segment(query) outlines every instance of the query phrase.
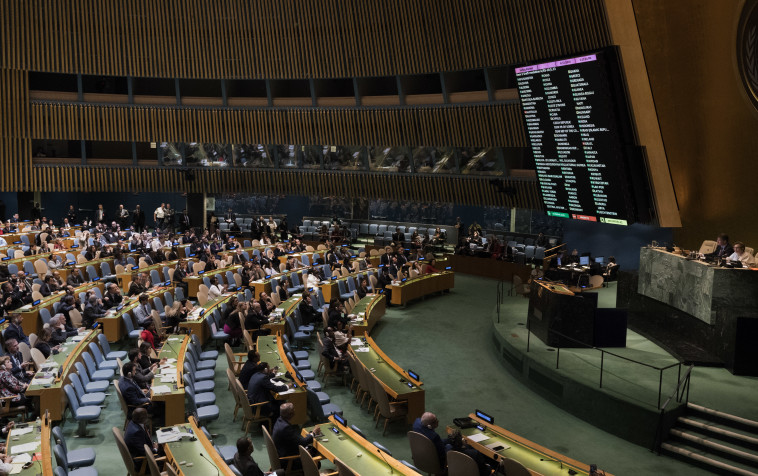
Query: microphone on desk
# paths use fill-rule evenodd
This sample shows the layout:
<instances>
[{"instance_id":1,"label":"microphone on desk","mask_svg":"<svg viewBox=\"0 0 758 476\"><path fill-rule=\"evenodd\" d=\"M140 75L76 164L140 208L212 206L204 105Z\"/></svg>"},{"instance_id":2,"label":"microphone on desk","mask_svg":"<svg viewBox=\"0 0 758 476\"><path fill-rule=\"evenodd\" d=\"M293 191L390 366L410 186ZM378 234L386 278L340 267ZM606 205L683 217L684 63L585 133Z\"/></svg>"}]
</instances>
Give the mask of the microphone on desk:
<instances>
[{"instance_id":1,"label":"microphone on desk","mask_svg":"<svg viewBox=\"0 0 758 476\"><path fill-rule=\"evenodd\" d=\"M544 458L540 458L540 461L557 462L560 464L560 468L562 469L562 461L556 459L545 457Z\"/></svg>"},{"instance_id":2,"label":"microphone on desk","mask_svg":"<svg viewBox=\"0 0 758 476\"><path fill-rule=\"evenodd\" d=\"M215 464L202 453L199 453L200 456L211 464L217 471L217 476L220 475L220 472L217 465Z\"/></svg>"},{"instance_id":3,"label":"microphone on desk","mask_svg":"<svg viewBox=\"0 0 758 476\"><path fill-rule=\"evenodd\" d=\"M166 340L165 345L166 345L178 356L179 354L173 346L171 345L169 340Z\"/></svg>"},{"instance_id":4,"label":"microphone on desk","mask_svg":"<svg viewBox=\"0 0 758 476\"><path fill-rule=\"evenodd\" d=\"M390 468L391 470L391 474L394 474L394 470L393 468L386 459L383 455L384 451L381 449L377 447L376 446L377 452L378 450L379 455Z\"/></svg>"}]
</instances>

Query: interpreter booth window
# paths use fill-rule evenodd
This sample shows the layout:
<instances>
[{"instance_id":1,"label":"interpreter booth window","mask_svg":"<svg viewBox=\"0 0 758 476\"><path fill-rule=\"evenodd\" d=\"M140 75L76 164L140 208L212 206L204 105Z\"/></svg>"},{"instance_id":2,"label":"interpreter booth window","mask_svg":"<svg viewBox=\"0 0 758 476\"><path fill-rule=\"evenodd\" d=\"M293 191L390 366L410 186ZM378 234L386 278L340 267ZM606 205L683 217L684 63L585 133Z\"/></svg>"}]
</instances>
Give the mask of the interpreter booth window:
<instances>
[{"instance_id":1,"label":"interpreter booth window","mask_svg":"<svg viewBox=\"0 0 758 476\"><path fill-rule=\"evenodd\" d=\"M380 172L410 172L410 159L409 150L403 147L388 147L376 146L369 148L369 162L371 171Z\"/></svg>"},{"instance_id":2,"label":"interpreter booth window","mask_svg":"<svg viewBox=\"0 0 758 476\"><path fill-rule=\"evenodd\" d=\"M365 164L361 147L356 146L352 147L348 146L323 146L323 158L324 168L330 170L365 170Z\"/></svg>"},{"instance_id":3,"label":"interpreter booth window","mask_svg":"<svg viewBox=\"0 0 758 476\"><path fill-rule=\"evenodd\" d=\"M459 161L462 174L495 175L503 175L502 167L499 164L500 160L498 156L497 149L493 148L459 148Z\"/></svg>"},{"instance_id":4,"label":"interpreter booth window","mask_svg":"<svg viewBox=\"0 0 758 476\"><path fill-rule=\"evenodd\" d=\"M301 167L304 169L320 169L322 162L322 146L300 146L301 162Z\"/></svg>"},{"instance_id":5,"label":"interpreter booth window","mask_svg":"<svg viewBox=\"0 0 758 476\"><path fill-rule=\"evenodd\" d=\"M215 143L199 143L193 142L185 145L185 155L186 165L193 166L213 166L217 167L231 165L231 154L228 145Z\"/></svg>"},{"instance_id":6,"label":"interpreter booth window","mask_svg":"<svg viewBox=\"0 0 758 476\"><path fill-rule=\"evenodd\" d=\"M175 165L179 166L184 165L184 161L182 151L183 147L183 143L165 142L161 142L159 146L159 155L163 164L171 166Z\"/></svg>"},{"instance_id":7,"label":"interpreter booth window","mask_svg":"<svg viewBox=\"0 0 758 476\"><path fill-rule=\"evenodd\" d=\"M413 150L413 156L415 171L419 173L454 173L456 166L454 153L453 149L437 147L418 147Z\"/></svg>"},{"instance_id":8,"label":"interpreter booth window","mask_svg":"<svg viewBox=\"0 0 758 476\"><path fill-rule=\"evenodd\" d=\"M234 154L234 162L240 166L251 168L272 168L274 165L275 151L274 147L261 144L237 144L233 146Z\"/></svg>"},{"instance_id":9,"label":"interpreter booth window","mask_svg":"<svg viewBox=\"0 0 758 476\"><path fill-rule=\"evenodd\" d=\"M284 168L298 168L300 163L300 159L298 151L296 145L278 145L276 147L278 155L279 167Z\"/></svg>"}]
</instances>

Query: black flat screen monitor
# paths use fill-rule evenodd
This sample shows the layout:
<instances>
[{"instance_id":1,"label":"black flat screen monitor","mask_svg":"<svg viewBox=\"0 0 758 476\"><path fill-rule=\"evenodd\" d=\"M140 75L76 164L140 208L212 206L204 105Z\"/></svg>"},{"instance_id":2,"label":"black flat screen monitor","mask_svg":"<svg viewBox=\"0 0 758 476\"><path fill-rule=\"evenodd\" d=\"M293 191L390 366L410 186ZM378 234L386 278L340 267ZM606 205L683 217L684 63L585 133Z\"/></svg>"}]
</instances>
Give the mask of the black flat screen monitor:
<instances>
[{"instance_id":1,"label":"black flat screen monitor","mask_svg":"<svg viewBox=\"0 0 758 476\"><path fill-rule=\"evenodd\" d=\"M515 73L528 141L534 160L541 198L548 216L628 226L631 222L651 222L650 187L644 159L644 149L638 145L628 105L626 90L617 50L610 47L572 57L543 60L538 63L515 67Z\"/></svg>"}]
</instances>

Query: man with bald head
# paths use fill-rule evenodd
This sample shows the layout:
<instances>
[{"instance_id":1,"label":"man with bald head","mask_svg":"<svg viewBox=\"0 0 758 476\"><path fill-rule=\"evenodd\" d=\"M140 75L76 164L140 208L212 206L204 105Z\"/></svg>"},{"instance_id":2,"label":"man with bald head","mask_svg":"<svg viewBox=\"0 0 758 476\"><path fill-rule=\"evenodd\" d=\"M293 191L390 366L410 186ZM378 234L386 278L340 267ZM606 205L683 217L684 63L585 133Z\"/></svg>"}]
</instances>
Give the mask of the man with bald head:
<instances>
[{"instance_id":1,"label":"man with bald head","mask_svg":"<svg viewBox=\"0 0 758 476\"><path fill-rule=\"evenodd\" d=\"M440 425L436 415L431 412L425 412L421 417L416 419L413 425L412 430L425 436L433 443L437 451L440 462L444 468L445 457L445 453L451 446L449 439L443 440L442 439L435 430Z\"/></svg>"},{"instance_id":2,"label":"man with bald head","mask_svg":"<svg viewBox=\"0 0 758 476\"><path fill-rule=\"evenodd\" d=\"M299 454L298 446L302 446L305 448L312 444L314 437L321 434L320 426L316 426L313 431L306 436L301 436L301 430L297 425L290 423L295 414L294 406L291 402L286 402L280 406L280 416L276 421L273 428L272 435L273 442L276 447L280 458ZM299 461L295 461L298 468ZM287 462L282 463L285 467Z\"/></svg>"}]
</instances>

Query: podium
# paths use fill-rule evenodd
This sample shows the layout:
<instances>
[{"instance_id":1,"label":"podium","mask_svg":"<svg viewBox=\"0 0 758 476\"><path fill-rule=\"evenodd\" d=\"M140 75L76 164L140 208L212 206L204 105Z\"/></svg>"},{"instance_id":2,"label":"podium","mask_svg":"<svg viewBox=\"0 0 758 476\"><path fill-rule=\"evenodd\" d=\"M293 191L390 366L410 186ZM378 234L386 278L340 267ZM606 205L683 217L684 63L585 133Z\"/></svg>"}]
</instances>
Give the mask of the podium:
<instances>
[{"instance_id":1,"label":"podium","mask_svg":"<svg viewBox=\"0 0 758 476\"><path fill-rule=\"evenodd\" d=\"M550 346L561 347L582 347L595 345L595 316L597 308L597 293L575 293L560 283L533 281L531 285L530 299L528 312L530 329L541 341Z\"/></svg>"}]
</instances>

